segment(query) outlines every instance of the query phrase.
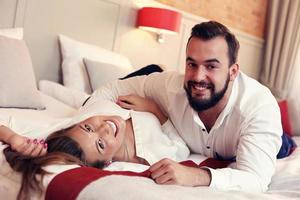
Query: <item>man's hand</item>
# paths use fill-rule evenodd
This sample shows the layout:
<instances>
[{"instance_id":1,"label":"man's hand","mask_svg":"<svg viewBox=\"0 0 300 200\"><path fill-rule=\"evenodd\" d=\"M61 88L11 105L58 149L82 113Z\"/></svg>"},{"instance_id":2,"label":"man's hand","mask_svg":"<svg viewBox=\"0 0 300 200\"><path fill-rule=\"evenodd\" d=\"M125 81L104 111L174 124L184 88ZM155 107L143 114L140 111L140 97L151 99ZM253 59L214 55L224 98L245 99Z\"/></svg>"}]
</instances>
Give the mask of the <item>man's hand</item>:
<instances>
[{"instance_id":1,"label":"man's hand","mask_svg":"<svg viewBox=\"0 0 300 200\"><path fill-rule=\"evenodd\" d=\"M47 153L47 144L42 140L38 141L37 139L32 140L23 136L17 134L13 134L7 139L6 143L10 145L12 150L13 150L23 155L31 157L43 156L44 155Z\"/></svg>"},{"instance_id":2,"label":"man's hand","mask_svg":"<svg viewBox=\"0 0 300 200\"><path fill-rule=\"evenodd\" d=\"M167 120L167 118L163 113L159 107L153 100L136 95L131 94L129 95L119 96L119 97L116 103L123 108L128 109L134 110L136 111L149 112L155 115L159 120L161 124L164 124Z\"/></svg>"},{"instance_id":3,"label":"man's hand","mask_svg":"<svg viewBox=\"0 0 300 200\"><path fill-rule=\"evenodd\" d=\"M210 184L211 178L209 171L204 169L189 167L180 164L172 160L168 159L163 159L152 165L149 169L151 173L152 178L154 179L156 183L161 184L173 184L185 186L207 186Z\"/></svg>"},{"instance_id":4,"label":"man's hand","mask_svg":"<svg viewBox=\"0 0 300 200\"><path fill-rule=\"evenodd\" d=\"M137 95L131 94L129 95L119 96L117 102L117 104L121 106L122 108L136 110L134 111L151 112L155 109L156 106L156 103L151 100Z\"/></svg>"}]
</instances>

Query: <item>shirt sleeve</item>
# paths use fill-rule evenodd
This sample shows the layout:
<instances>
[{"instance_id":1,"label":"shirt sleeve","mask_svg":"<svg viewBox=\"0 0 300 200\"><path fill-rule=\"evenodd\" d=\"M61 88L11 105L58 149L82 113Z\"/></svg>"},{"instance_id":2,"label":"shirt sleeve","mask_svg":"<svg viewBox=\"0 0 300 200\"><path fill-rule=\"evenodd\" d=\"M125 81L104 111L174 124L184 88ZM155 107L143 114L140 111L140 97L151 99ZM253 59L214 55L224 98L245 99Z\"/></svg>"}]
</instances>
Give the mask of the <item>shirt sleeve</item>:
<instances>
[{"instance_id":1,"label":"shirt sleeve","mask_svg":"<svg viewBox=\"0 0 300 200\"><path fill-rule=\"evenodd\" d=\"M179 135L177 131L169 119L162 125L162 130L164 134L166 134L175 146L177 146L177 156L176 156L178 161L181 161L186 160L190 153L190 152L187 146L183 140Z\"/></svg>"},{"instance_id":2,"label":"shirt sleeve","mask_svg":"<svg viewBox=\"0 0 300 200\"><path fill-rule=\"evenodd\" d=\"M213 169L209 168L212 177L210 187L228 190L239 190L255 192L263 192L267 190L273 174L274 174L276 165L276 156L280 148L282 142L281 139L282 131L279 108L276 103L272 104L266 105L260 107L255 111L249 114L242 127L240 139L238 145L236 157L236 163L231 167L220 169Z\"/></svg>"},{"instance_id":3,"label":"shirt sleeve","mask_svg":"<svg viewBox=\"0 0 300 200\"><path fill-rule=\"evenodd\" d=\"M135 94L144 97L152 98L160 107L165 113L168 105L167 88L168 81L173 74L169 72L163 72L161 73L153 73L147 76L138 76L130 78L123 80L118 80L105 85L99 88L92 94L90 98L85 104L86 105L92 104L94 102L100 99L108 100L114 102L116 102L119 96L122 95Z\"/></svg>"},{"instance_id":4,"label":"shirt sleeve","mask_svg":"<svg viewBox=\"0 0 300 200\"><path fill-rule=\"evenodd\" d=\"M128 79L122 80L118 80L107 84L99 88L95 91L92 94L88 100L85 104L85 106L91 104L100 99L103 100L108 100L114 102L116 102L119 96L122 95L135 94L143 97L145 96L144 91L144 83L147 77L148 76L139 76L137 77L133 77Z\"/></svg>"}]
</instances>

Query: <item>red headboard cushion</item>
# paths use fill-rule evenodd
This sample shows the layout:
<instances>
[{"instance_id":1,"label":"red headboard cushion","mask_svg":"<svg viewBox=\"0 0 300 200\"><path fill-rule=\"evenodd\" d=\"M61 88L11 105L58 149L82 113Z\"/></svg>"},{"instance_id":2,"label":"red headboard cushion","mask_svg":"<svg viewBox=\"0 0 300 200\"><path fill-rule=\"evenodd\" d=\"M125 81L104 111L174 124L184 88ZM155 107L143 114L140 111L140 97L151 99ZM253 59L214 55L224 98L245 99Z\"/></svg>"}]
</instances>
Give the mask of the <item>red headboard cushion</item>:
<instances>
[{"instance_id":1,"label":"red headboard cushion","mask_svg":"<svg viewBox=\"0 0 300 200\"><path fill-rule=\"evenodd\" d=\"M292 132L291 123L289 118L288 109L288 105L286 100L281 100L283 101L278 102L280 109L281 115L281 119L283 130L284 132L290 136L292 136Z\"/></svg>"}]
</instances>

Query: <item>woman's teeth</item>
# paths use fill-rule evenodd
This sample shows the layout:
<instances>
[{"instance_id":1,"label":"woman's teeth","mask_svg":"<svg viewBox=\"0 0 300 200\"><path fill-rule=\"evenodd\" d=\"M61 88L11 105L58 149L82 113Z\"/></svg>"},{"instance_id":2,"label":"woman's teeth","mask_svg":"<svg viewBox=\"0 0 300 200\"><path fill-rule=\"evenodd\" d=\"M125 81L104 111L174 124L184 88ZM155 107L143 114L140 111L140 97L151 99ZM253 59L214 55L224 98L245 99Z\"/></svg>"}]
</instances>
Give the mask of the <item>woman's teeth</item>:
<instances>
[{"instance_id":1,"label":"woman's teeth","mask_svg":"<svg viewBox=\"0 0 300 200\"><path fill-rule=\"evenodd\" d=\"M111 121L105 121L112 127L114 135L116 135L117 131L117 128L115 124Z\"/></svg>"}]
</instances>

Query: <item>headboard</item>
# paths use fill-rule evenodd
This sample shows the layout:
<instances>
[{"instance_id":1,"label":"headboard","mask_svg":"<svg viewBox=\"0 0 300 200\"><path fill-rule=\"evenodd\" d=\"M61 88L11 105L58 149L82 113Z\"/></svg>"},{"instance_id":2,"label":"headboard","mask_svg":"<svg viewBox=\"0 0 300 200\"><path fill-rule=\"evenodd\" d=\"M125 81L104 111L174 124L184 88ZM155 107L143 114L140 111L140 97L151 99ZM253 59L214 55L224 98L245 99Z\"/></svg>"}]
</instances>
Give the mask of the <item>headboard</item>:
<instances>
[{"instance_id":1,"label":"headboard","mask_svg":"<svg viewBox=\"0 0 300 200\"><path fill-rule=\"evenodd\" d=\"M148 6L153 6L166 7L170 9L175 9L151 0L0 0L0 28L15 27L24 27L24 38L29 48L33 62L35 72L37 81L44 79L57 82L61 82L62 78L60 68L60 64L61 60L60 56L57 35L63 34L79 41L96 45L116 52L128 57L134 68L139 68L151 64L160 64L165 65L168 70L177 70L183 73L185 65L185 51L187 38L189 37L191 28L196 24L208 20L203 18L180 11L183 17L179 35L166 35L165 43L161 44L156 41L156 34L135 28L136 15L139 7ZM240 41L241 46L239 56L239 61L242 71L254 78L258 78L259 74L263 51L264 40L236 30L232 29Z\"/></svg>"},{"instance_id":2,"label":"headboard","mask_svg":"<svg viewBox=\"0 0 300 200\"><path fill-rule=\"evenodd\" d=\"M30 51L37 80L45 79L57 82L61 82L60 57L58 39L58 34L63 34L80 41L90 43L112 50L114 45L114 39L116 31L120 9L120 5L112 0L36 0L0 0L0 19L4 20L0 22L0 27L24 27L24 38Z\"/></svg>"}]
</instances>

